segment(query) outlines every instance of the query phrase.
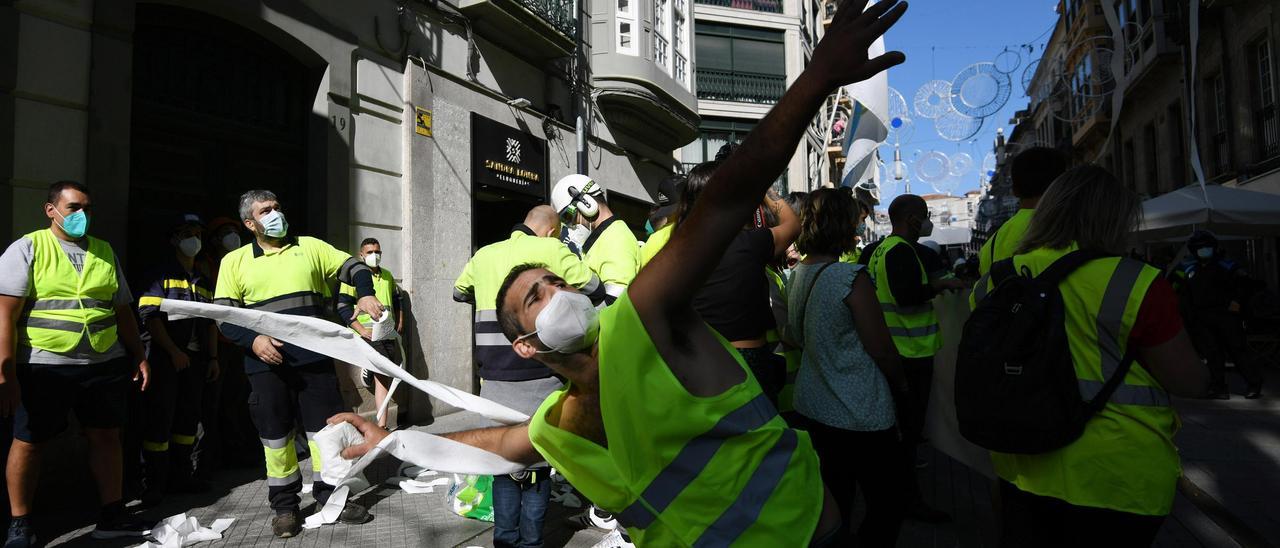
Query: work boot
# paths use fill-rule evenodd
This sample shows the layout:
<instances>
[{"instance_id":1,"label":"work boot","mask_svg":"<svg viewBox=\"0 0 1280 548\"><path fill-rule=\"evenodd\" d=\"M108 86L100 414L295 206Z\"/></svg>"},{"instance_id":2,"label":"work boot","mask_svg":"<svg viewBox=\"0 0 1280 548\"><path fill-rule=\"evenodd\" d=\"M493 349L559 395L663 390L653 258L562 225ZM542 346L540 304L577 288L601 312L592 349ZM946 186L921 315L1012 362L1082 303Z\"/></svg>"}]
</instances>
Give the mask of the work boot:
<instances>
[{"instance_id":1,"label":"work boot","mask_svg":"<svg viewBox=\"0 0 1280 548\"><path fill-rule=\"evenodd\" d=\"M172 465L169 474L167 493L184 494L191 494L208 492L211 488L209 482L194 477L194 469L191 457L193 445L173 444L170 448Z\"/></svg>"},{"instance_id":2,"label":"work boot","mask_svg":"<svg viewBox=\"0 0 1280 548\"><path fill-rule=\"evenodd\" d=\"M341 523L356 525L366 523L372 519L372 516L364 506L353 502L348 501L336 520Z\"/></svg>"},{"instance_id":3,"label":"work boot","mask_svg":"<svg viewBox=\"0 0 1280 548\"><path fill-rule=\"evenodd\" d=\"M272 526L273 534L279 538L289 538L298 535L301 531L301 525L302 521L298 512L295 510L276 515L272 520Z\"/></svg>"},{"instance_id":4,"label":"work boot","mask_svg":"<svg viewBox=\"0 0 1280 548\"><path fill-rule=\"evenodd\" d=\"M169 478L171 466L168 451L143 451L144 485L140 498L142 507L151 508L161 503L169 486Z\"/></svg>"},{"instance_id":5,"label":"work boot","mask_svg":"<svg viewBox=\"0 0 1280 548\"><path fill-rule=\"evenodd\" d=\"M1261 398L1262 394L1261 389L1261 384L1251 385L1247 390L1245 397L1247 399L1257 399Z\"/></svg>"},{"instance_id":6,"label":"work boot","mask_svg":"<svg viewBox=\"0 0 1280 548\"><path fill-rule=\"evenodd\" d=\"M4 548L28 548L36 546L36 538L30 523L29 518L23 517L13 518L9 527Z\"/></svg>"}]
</instances>

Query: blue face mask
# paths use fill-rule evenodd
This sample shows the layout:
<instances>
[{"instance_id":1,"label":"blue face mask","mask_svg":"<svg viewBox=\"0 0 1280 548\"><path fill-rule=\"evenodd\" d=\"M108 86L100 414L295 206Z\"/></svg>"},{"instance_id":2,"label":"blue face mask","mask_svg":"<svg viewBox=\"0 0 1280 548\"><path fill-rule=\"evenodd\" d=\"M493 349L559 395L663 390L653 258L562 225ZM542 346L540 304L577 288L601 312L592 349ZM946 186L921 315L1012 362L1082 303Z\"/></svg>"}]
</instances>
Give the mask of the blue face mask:
<instances>
[{"instance_id":1,"label":"blue face mask","mask_svg":"<svg viewBox=\"0 0 1280 548\"><path fill-rule=\"evenodd\" d=\"M55 209L55 211L62 219L61 226L65 233L72 238L77 239L84 237L87 232L89 218L83 210L77 211L68 216L64 216Z\"/></svg>"},{"instance_id":2,"label":"blue face mask","mask_svg":"<svg viewBox=\"0 0 1280 548\"><path fill-rule=\"evenodd\" d=\"M646 235L652 235L655 231L651 223L651 221L647 220L645 224L645 231Z\"/></svg>"},{"instance_id":3,"label":"blue face mask","mask_svg":"<svg viewBox=\"0 0 1280 548\"><path fill-rule=\"evenodd\" d=\"M861 223L857 225L856 230L859 235L861 235L865 234L867 229L867 225L865 223Z\"/></svg>"},{"instance_id":4,"label":"blue face mask","mask_svg":"<svg viewBox=\"0 0 1280 548\"><path fill-rule=\"evenodd\" d=\"M1196 257L1203 259L1209 259L1213 258L1215 249L1211 247L1206 247L1204 248L1200 248L1196 250Z\"/></svg>"},{"instance_id":5,"label":"blue face mask","mask_svg":"<svg viewBox=\"0 0 1280 548\"><path fill-rule=\"evenodd\" d=\"M278 210L274 210L263 216L258 220L263 227L264 235L271 238L282 238L286 236L288 232L288 224L283 213Z\"/></svg>"}]
</instances>

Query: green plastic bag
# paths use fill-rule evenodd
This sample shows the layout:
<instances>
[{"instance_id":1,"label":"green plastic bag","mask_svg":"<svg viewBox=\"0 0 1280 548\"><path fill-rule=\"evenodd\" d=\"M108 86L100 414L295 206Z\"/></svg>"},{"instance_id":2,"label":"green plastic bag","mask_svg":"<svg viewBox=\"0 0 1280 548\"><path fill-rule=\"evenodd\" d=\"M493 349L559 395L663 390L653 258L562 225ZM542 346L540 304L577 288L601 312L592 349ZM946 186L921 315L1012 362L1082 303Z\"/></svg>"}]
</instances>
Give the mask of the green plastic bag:
<instances>
[{"instance_id":1,"label":"green plastic bag","mask_svg":"<svg viewBox=\"0 0 1280 548\"><path fill-rule=\"evenodd\" d=\"M461 516L487 522L493 522L492 491L492 485L493 477L489 475L466 475L454 474L447 496L448 503L451 511Z\"/></svg>"}]
</instances>

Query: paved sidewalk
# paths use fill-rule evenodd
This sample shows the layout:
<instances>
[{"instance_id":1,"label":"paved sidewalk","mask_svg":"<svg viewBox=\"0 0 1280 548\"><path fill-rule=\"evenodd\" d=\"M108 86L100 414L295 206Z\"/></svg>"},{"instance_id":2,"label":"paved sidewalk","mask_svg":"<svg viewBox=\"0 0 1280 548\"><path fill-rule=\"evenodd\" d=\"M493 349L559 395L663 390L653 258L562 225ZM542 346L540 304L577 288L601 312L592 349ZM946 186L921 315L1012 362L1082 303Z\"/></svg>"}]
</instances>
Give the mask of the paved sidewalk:
<instances>
[{"instance_id":1,"label":"paved sidewalk","mask_svg":"<svg viewBox=\"0 0 1280 548\"><path fill-rule=\"evenodd\" d=\"M1185 472L1172 516L1164 524L1155 547L1280 546L1280 447L1280 396L1271 395L1259 400L1242 399L1243 385L1236 385L1232 401L1178 400L1177 405L1184 424L1176 440L1182 452ZM456 516L446 509L444 492L410 495L389 486L377 485L356 498L376 515L373 522L359 526L334 525L304 532L300 537L283 541L271 537L265 482L256 468L222 473L212 494L174 498L163 507L142 514L147 519L160 519L185 510L205 524L222 517L237 517L224 540L199 544L203 546L388 546L492 546L492 525ZM898 545L905 548L998 546L998 525L989 492L991 481L942 453L922 450L930 465L918 471L926 501L954 516L954 522L936 525L906 522ZM102 543L88 539L94 511L66 508L56 524L42 524L43 539L56 536L51 545L86 546L131 546L129 542ZM579 511L551 503L546 530L547 547L590 548L604 536L600 531L573 531L564 520ZM442 432L480 426L478 416L455 414L437 419L436 424L415 429ZM366 475L376 484L396 473L398 462L388 457L371 466ZM1280 370L1270 369L1268 386L1280 395ZM304 495L304 506L313 503L308 495Z\"/></svg>"},{"instance_id":2,"label":"paved sidewalk","mask_svg":"<svg viewBox=\"0 0 1280 548\"><path fill-rule=\"evenodd\" d=\"M386 456L366 469L366 476L374 486L353 499L369 508L375 519L365 525L352 526L337 524L303 532L300 536L285 540L274 538L270 528L271 511L267 505L267 487L261 470L232 470L219 475L213 492L203 495L174 497L161 507L143 512L141 518L157 520L185 511L207 527L214 519L232 517L237 519L221 540L197 544L196 546L364 547L368 548L492 546L492 524L459 517L446 508L444 487L433 493L407 494L398 488L382 484L383 480L396 474L400 461ZM42 538L51 538L46 526L54 526L56 537L49 545L109 547L135 546L139 541L96 541L91 538L93 512L87 509L83 511L71 511L56 524L42 524ZM545 530L545 544L552 547L590 548L605 534L597 530L573 531L565 520L580 511L566 508L553 502L549 507ZM481 426L479 417L459 413L439 418L430 426L413 429L434 432L446 432ZM309 494L303 494L303 514L311 513L315 505ZM309 464L302 464L301 469L309 470Z\"/></svg>"}]
</instances>

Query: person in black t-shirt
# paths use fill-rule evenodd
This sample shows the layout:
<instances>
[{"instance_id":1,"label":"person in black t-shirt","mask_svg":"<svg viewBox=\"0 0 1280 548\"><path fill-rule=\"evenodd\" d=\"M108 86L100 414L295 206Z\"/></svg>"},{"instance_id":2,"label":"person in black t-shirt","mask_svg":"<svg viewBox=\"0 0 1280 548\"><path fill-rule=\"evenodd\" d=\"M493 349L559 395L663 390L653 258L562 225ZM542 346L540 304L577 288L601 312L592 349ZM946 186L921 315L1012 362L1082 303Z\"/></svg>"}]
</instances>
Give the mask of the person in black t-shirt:
<instances>
[{"instance_id":1,"label":"person in black t-shirt","mask_svg":"<svg viewBox=\"0 0 1280 548\"><path fill-rule=\"evenodd\" d=\"M799 234L800 220L783 199L771 190L750 223L737 234L726 250L718 265L694 299L694 307L707 323L739 351L766 394L776 405L777 395L786 381L785 360L773 352L766 339L766 332L776 326L770 306L766 268L778 256L783 254ZM692 211L701 192L719 165L720 161L710 161L695 167L689 174L677 213L677 230ZM776 226L770 227L765 219L770 216L777 218Z\"/></svg>"}]
</instances>

